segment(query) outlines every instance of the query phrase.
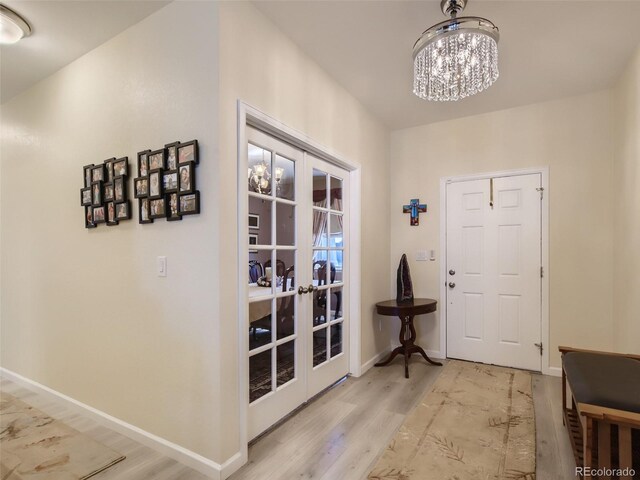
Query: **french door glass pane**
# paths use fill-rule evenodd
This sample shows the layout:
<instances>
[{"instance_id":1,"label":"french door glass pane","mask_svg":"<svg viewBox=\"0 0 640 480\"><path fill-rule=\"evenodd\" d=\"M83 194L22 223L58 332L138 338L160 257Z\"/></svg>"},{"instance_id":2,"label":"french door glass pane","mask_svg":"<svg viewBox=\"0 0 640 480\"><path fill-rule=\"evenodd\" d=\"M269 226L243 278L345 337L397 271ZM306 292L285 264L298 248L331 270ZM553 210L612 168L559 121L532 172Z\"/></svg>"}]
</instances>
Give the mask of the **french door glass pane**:
<instances>
[{"instance_id":1,"label":"french door glass pane","mask_svg":"<svg viewBox=\"0 0 640 480\"><path fill-rule=\"evenodd\" d=\"M331 325L331 357L334 357L342 352L342 330L343 322Z\"/></svg>"},{"instance_id":2,"label":"french door glass pane","mask_svg":"<svg viewBox=\"0 0 640 480\"><path fill-rule=\"evenodd\" d=\"M331 277L330 278L331 283L341 283L343 280L343 250L334 250L329 252L330 262Z\"/></svg>"},{"instance_id":3,"label":"french door glass pane","mask_svg":"<svg viewBox=\"0 0 640 480\"><path fill-rule=\"evenodd\" d=\"M313 365L314 367L323 363L327 360L327 353L328 355L327 346L327 327L322 329L318 330L313 333Z\"/></svg>"},{"instance_id":4,"label":"french door glass pane","mask_svg":"<svg viewBox=\"0 0 640 480\"><path fill-rule=\"evenodd\" d=\"M272 350L267 350L249 358L250 379L249 386L250 391L249 392L250 402L252 402L272 391L272 363L271 365Z\"/></svg>"},{"instance_id":5,"label":"french door glass pane","mask_svg":"<svg viewBox=\"0 0 640 480\"><path fill-rule=\"evenodd\" d=\"M341 287L336 288L331 288L329 297L330 301L330 305L329 309L330 319L332 321L342 317L342 295L343 291Z\"/></svg>"},{"instance_id":6,"label":"french door glass pane","mask_svg":"<svg viewBox=\"0 0 640 480\"><path fill-rule=\"evenodd\" d=\"M273 174L274 174L274 180L276 187L276 197L291 200L295 200L295 162L276 154L275 166Z\"/></svg>"},{"instance_id":7,"label":"french door glass pane","mask_svg":"<svg viewBox=\"0 0 640 480\"><path fill-rule=\"evenodd\" d=\"M313 292L313 327L327 322L327 289L321 289Z\"/></svg>"},{"instance_id":8,"label":"french door glass pane","mask_svg":"<svg viewBox=\"0 0 640 480\"><path fill-rule=\"evenodd\" d=\"M289 296L277 299L276 334L278 340L293 335L295 332L295 309L296 295L291 295Z\"/></svg>"},{"instance_id":9,"label":"french door glass pane","mask_svg":"<svg viewBox=\"0 0 640 480\"><path fill-rule=\"evenodd\" d=\"M331 214L330 228L329 239L329 247L343 247L343 220L342 215L335 214Z\"/></svg>"},{"instance_id":10,"label":"french door glass pane","mask_svg":"<svg viewBox=\"0 0 640 480\"><path fill-rule=\"evenodd\" d=\"M272 338L272 301L270 300L249 303L249 318L250 322L249 335L249 339L250 351L267 344L271 342ZM261 287L252 287L256 289Z\"/></svg>"},{"instance_id":11,"label":"french door glass pane","mask_svg":"<svg viewBox=\"0 0 640 480\"><path fill-rule=\"evenodd\" d=\"M262 245L271 245L272 243L271 231L272 205L273 201L251 196L249 198L249 226L248 233L251 235L257 235L257 244ZM252 227L252 225L259 225L256 227Z\"/></svg>"},{"instance_id":12,"label":"french door glass pane","mask_svg":"<svg viewBox=\"0 0 640 480\"><path fill-rule=\"evenodd\" d=\"M328 236L327 213L318 210L314 210L313 213L312 238L314 247L328 247Z\"/></svg>"},{"instance_id":13,"label":"french door glass pane","mask_svg":"<svg viewBox=\"0 0 640 480\"><path fill-rule=\"evenodd\" d=\"M315 250L313 254L312 274L313 282L314 286L319 286L326 285L328 276L326 266L328 256L326 250Z\"/></svg>"},{"instance_id":14,"label":"french door glass pane","mask_svg":"<svg viewBox=\"0 0 640 480\"><path fill-rule=\"evenodd\" d=\"M276 262L277 268L273 272L275 283L276 292L281 293L294 290L295 284L295 250L276 250Z\"/></svg>"},{"instance_id":15,"label":"french door glass pane","mask_svg":"<svg viewBox=\"0 0 640 480\"><path fill-rule=\"evenodd\" d=\"M277 245L284 246L293 246L295 242L295 230L296 226L295 221L295 206L278 202L276 204L276 239Z\"/></svg>"},{"instance_id":16,"label":"french door glass pane","mask_svg":"<svg viewBox=\"0 0 640 480\"><path fill-rule=\"evenodd\" d=\"M284 384L295 378L295 340L277 346L277 386L279 387Z\"/></svg>"},{"instance_id":17,"label":"french door glass pane","mask_svg":"<svg viewBox=\"0 0 640 480\"><path fill-rule=\"evenodd\" d=\"M324 172L314 169L313 172L313 189L312 193L313 197L313 205L317 207L327 207L327 176Z\"/></svg>"},{"instance_id":18,"label":"french door glass pane","mask_svg":"<svg viewBox=\"0 0 640 480\"><path fill-rule=\"evenodd\" d=\"M334 177L330 177L330 196L331 200L330 207L333 211L334 210L342 211L342 180L338 178Z\"/></svg>"},{"instance_id":19,"label":"french door glass pane","mask_svg":"<svg viewBox=\"0 0 640 480\"><path fill-rule=\"evenodd\" d=\"M247 174L248 184L248 190L250 191L269 195L271 192L272 181L271 160L271 152L255 145L248 144L248 170Z\"/></svg>"}]
</instances>

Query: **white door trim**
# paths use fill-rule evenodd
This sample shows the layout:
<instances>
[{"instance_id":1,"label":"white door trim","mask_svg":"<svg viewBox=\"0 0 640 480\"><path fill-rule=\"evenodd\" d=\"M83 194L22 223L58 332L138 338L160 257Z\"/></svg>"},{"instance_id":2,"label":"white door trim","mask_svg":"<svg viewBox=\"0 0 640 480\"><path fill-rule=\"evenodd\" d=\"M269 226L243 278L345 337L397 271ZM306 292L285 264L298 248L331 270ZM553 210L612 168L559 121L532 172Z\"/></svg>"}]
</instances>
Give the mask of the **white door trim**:
<instances>
[{"instance_id":1,"label":"white door trim","mask_svg":"<svg viewBox=\"0 0 640 480\"><path fill-rule=\"evenodd\" d=\"M549 280L550 276L549 259L549 166L541 167L484 173L459 176L441 177L440 182L440 274L439 278L440 286L440 320L439 324L440 332L440 351L445 359L447 355L447 340L446 336L447 324L447 311L446 307L447 289L445 283L447 276L446 268L447 250L446 234L447 224L446 185L450 183L493 178L534 174L540 174L542 180L543 196L541 209L542 221L541 229L542 265L544 273L542 280L541 337L544 348L542 358L542 374L552 375L549 364L550 353L549 334Z\"/></svg>"},{"instance_id":2,"label":"white door trim","mask_svg":"<svg viewBox=\"0 0 640 480\"><path fill-rule=\"evenodd\" d=\"M350 241L353 254L349 255L349 273L350 291L349 312L350 324L349 329L350 347L349 371L352 376L360 376L362 371L361 358L361 289L360 285L361 269L361 259L359 253L361 249L361 166L313 140L305 134L294 129L238 99L237 104L237 161L238 249L238 272L245 272L248 261L248 252L249 248L247 234L248 203L246 182L247 162L247 139L246 126L250 125L324 160L348 171L350 180ZM239 397L240 401L239 414L241 459L240 466L248 461L248 412L249 398L248 393L249 375L247 335L249 330L246 275L239 274L238 279L238 333Z\"/></svg>"}]
</instances>

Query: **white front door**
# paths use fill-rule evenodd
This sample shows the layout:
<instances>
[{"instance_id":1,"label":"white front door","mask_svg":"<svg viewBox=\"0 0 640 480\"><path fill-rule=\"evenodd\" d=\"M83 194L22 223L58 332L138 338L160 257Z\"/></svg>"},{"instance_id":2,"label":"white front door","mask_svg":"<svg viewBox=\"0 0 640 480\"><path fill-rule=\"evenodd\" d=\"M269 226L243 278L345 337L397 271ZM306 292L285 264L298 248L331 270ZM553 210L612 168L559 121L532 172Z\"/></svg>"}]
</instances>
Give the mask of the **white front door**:
<instances>
[{"instance_id":1,"label":"white front door","mask_svg":"<svg viewBox=\"0 0 640 480\"><path fill-rule=\"evenodd\" d=\"M541 292L541 174L529 174L449 183L446 187L447 281L447 357L539 371L541 370Z\"/></svg>"},{"instance_id":2,"label":"white front door","mask_svg":"<svg viewBox=\"0 0 640 480\"><path fill-rule=\"evenodd\" d=\"M247 225L249 265L239 273L248 276L249 411L248 420L249 439L254 438L312 397L348 373L348 285L347 279L348 237L348 173L343 170L252 127L247 126L248 148L248 214Z\"/></svg>"}]
</instances>

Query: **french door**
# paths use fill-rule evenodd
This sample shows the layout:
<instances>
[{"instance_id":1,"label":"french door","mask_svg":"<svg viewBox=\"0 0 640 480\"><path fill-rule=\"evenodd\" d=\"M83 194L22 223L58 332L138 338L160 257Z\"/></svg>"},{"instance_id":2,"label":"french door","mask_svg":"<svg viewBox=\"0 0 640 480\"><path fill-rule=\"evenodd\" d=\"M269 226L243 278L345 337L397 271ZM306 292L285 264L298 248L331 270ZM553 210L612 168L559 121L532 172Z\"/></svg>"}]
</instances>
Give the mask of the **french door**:
<instances>
[{"instance_id":1,"label":"french door","mask_svg":"<svg viewBox=\"0 0 640 480\"><path fill-rule=\"evenodd\" d=\"M248 420L249 438L255 437L312 397L348 373L348 283L348 172L247 125L248 151L247 188L248 202L247 239L249 266L240 273L247 276L248 288L249 415Z\"/></svg>"},{"instance_id":2,"label":"french door","mask_svg":"<svg viewBox=\"0 0 640 480\"><path fill-rule=\"evenodd\" d=\"M540 371L542 366L541 347L541 272L541 174L531 174L451 183L446 186L447 256L446 262L447 279L447 357Z\"/></svg>"}]
</instances>

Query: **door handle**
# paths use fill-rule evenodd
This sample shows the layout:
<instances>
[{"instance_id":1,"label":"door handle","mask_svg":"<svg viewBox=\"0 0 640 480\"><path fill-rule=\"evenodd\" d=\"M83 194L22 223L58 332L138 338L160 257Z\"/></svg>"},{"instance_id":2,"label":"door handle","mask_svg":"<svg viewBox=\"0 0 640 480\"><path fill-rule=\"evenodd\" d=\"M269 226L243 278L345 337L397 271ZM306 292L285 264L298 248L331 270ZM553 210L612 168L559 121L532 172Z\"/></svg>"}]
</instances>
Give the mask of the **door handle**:
<instances>
[{"instance_id":1,"label":"door handle","mask_svg":"<svg viewBox=\"0 0 640 480\"><path fill-rule=\"evenodd\" d=\"M455 288L455 285L457 285L453 282L449 282L448 286L451 288Z\"/></svg>"},{"instance_id":2,"label":"door handle","mask_svg":"<svg viewBox=\"0 0 640 480\"><path fill-rule=\"evenodd\" d=\"M309 293L309 290L306 288L302 286L299 286L298 290L298 294L300 295L304 294Z\"/></svg>"},{"instance_id":3,"label":"door handle","mask_svg":"<svg viewBox=\"0 0 640 480\"><path fill-rule=\"evenodd\" d=\"M318 290L318 287L317 287L312 284L310 284L307 290L308 293L310 293L314 292Z\"/></svg>"}]
</instances>

